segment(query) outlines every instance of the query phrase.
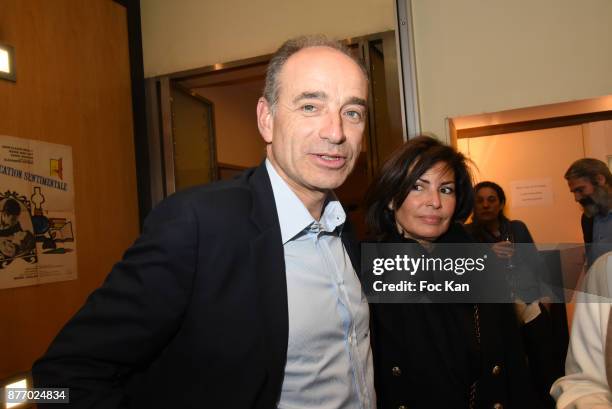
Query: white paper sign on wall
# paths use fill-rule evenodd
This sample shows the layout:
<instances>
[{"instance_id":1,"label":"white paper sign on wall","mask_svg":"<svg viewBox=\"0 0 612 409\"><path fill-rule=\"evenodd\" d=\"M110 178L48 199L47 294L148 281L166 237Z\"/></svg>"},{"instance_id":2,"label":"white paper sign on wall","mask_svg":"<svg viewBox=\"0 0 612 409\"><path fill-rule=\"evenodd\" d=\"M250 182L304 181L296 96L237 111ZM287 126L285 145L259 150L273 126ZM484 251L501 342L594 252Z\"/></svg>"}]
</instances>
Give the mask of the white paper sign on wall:
<instances>
[{"instance_id":1,"label":"white paper sign on wall","mask_svg":"<svg viewBox=\"0 0 612 409\"><path fill-rule=\"evenodd\" d=\"M544 178L542 179L536 179L516 181L510 182L511 189L510 196L510 200L512 207L550 206L553 206L553 197L552 180L549 178Z\"/></svg>"}]
</instances>

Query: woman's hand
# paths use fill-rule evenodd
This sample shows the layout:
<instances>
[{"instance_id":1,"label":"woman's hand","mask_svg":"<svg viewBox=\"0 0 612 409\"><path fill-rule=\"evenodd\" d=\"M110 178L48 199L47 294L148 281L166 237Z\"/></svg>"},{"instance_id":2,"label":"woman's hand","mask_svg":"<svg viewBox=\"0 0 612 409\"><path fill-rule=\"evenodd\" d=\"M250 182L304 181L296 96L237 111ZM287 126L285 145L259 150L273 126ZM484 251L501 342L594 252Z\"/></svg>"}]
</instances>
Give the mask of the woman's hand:
<instances>
[{"instance_id":1,"label":"woman's hand","mask_svg":"<svg viewBox=\"0 0 612 409\"><path fill-rule=\"evenodd\" d=\"M513 256L514 252L514 247L512 243L507 241L501 241L493 244L492 247L493 252L499 257L501 258L508 259Z\"/></svg>"}]
</instances>

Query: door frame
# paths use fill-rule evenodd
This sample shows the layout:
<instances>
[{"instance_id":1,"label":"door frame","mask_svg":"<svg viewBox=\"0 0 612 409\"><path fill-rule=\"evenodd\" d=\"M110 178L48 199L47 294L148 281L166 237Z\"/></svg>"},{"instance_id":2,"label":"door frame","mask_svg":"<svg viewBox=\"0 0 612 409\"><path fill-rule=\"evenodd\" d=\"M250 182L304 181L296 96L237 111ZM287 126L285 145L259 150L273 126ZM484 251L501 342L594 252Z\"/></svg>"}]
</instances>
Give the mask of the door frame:
<instances>
[{"instance_id":1,"label":"door frame","mask_svg":"<svg viewBox=\"0 0 612 409\"><path fill-rule=\"evenodd\" d=\"M147 151L149 158L148 170L150 177L148 200L151 208L157 204L165 197L175 191L174 176L173 140L171 123L172 119L170 93L171 87L176 85L193 95L190 90L185 84L198 78L234 72L248 68L260 67L265 68L273 54L265 54L260 56L170 73L146 79L145 91L146 97L147 127ZM401 77L397 34L397 30L377 33L345 39L344 43L351 48L359 48L359 53L369 70L370 62L368 43L375 41L387 41L391 38L395 39L395 53L389 67L385 66L385 70L393 70L390 74L398 76L399 82L393 92L397 94L401 104L404 104ZM365 139L366 149L368 156L368 176L372 176L380 165L376 150L377 144L374 116L374 104L370 97L368 116L368 135ZM402 124L395 124L404 131L405 128L404 109L400 113ZM406 133L403 131L402 138L406 141ZM372 83L369 89L372 96Z\"/></svg>"}]
</instances>

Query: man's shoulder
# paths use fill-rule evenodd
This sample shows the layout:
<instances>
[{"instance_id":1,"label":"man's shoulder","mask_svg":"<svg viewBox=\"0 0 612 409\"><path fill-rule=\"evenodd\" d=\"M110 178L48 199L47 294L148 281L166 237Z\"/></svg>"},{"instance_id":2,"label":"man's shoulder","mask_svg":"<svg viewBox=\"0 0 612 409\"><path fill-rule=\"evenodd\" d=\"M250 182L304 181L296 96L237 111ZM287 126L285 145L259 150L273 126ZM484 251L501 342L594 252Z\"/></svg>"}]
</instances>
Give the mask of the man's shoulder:
<instances>
[{"instance_id":1,"label":"man's shoulder","mask_svg":"<svg viewBox=\"0 0 612 409\"><path fill-rule=\"evenodd\" d=\"M238 217L242 214L249 215L255 196L267 195L266 189L261 189L252 180L256 169L248 169L235 179L191 187L175 193L166 198L155 207L151 214L164 215L173 215L182 216L190 214L200 217L224 218L229 217ZM259 188L262 192L256 192Z\"/></svg>"},{"instance_id":2,"label":"man's shoulder","mask_svg":"<svg viewBox=\"0 0 612 409\"><path fill-rule=\"evenodd\" d=\"M207 184L194 186L175 193L167 198L166 200L181 202L193 202L200 203L212 200L219 201L230 200L236 196L250 196L252 189L248 182L248 176L242 175L235 179L214 182Z\"/></svg>"}]
</instances>

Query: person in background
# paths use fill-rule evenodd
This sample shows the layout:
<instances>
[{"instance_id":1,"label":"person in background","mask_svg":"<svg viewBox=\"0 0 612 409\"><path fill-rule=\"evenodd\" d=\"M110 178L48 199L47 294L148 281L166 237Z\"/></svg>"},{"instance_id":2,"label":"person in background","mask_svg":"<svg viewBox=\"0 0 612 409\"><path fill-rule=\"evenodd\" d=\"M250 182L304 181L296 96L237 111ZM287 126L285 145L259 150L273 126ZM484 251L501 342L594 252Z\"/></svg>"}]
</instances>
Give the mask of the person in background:
<instances>
[{"instance_id":1,"label":"person in background","mask_svg":"<svg viewBox=\"0 0 612 409\"><path fill-rule=\"evenodd\" d=\"M496 183L489 181L483 181L474 186L475 196L472 222L465 226L467 230L478 242L491 243L491 249L510 273L515 274L515 284L521 287L516 289L519 301L528 302L534 301L540 296L539 279L546 276L542 273L546 267L542 263L530 232L525 223L519 220L509 220L504 213L506 202L505 191ZM540 314L538 302L524 307L521 313L524 322L530 321Z\"/></svg>"},{"instance_id":2,"label":"person in background","mask_svg":"<svg viewBox=\"0 0 612 409\"><path fill-rule=\"evenodd\" d=\"M586 277L584 291L578 294L575 306L569 347L565 367L565 375L556 381L552 387L550 394L557 400L557 409L612 409L612 322L610 313L612 308L612 252L608 252L598 258L591 267Z\"/></svg>"},{"instance_id":3,"label":"person in background","mask_svg":"<svg viewBox=\"0 0 612 409\"><path fill-rule=\"evenodd\" d=\"M34 248L36 243L33 234L28 231L18 231L11 236L7 237L0 237L0 254L6 258L12 258L21 254L29 252Z\"/></svg>"},{"instance_id":4,"label":"person in background","mask_svg":"<svg viewBox=\"0 0 612 409\"><path fill-rule=\"evenodd\" d=\"M36 243L34 236L30 231L24 231L19 220L22 213L21 206L18 201L12 198L5 198L0 211L0 259L10 259L25 254L30 253L34 250Z\"/></svg>"},{"instance_id":5,"label":"person in background","mask_svg":"<svg viewBox=\"0 0 612 409\"><path fill-rule=\"evenodd\" d=\"M11 198L6 198L4 202L0 211L0 237L9 237L14 235L14 234L23 230L19 222L19 217L21 213L21 207L16 200Z\"/></svg>"},{"instance_id":6,"label":"person in background","mask_svg":"<svg viewBox=\"0 0 612 409\"><path fill-rule=\"evenodd\" d=\"M371 303L372 320L371 324L375 370L375 381L379 409L482 408L509 408L524 409L538 406L530 383L519 331L511 304L388 303ZM422 248L420 253L437 257L438 244L453 243L473 243L472 239L457 221L465 220L471 211L473 200L471 176L463 155L433 138L422 136L410 140L391 155L373 181L366 195L367 223L371 233L381 243L409 243Z\"/></svg>"},{"instance_id":7,"label":"person in background","mask_svg":"<svg viewBox=\"0 0 612 409\"><path fill-rule=\"evenodd\" d=\"M569 188L576 202L580 203L583 209L581 221L584 242L586 246L587 268L601 255L612 250L612 174L606 164L598 159L590 158L584 158L576 161L569 167L564 176L568 183Z\"/></svg>"},{"instance_id":8,"label":"person in background","mask_svg":"<svg viewBox=\"0 0 612 409\"><path fill-rule=\"evenodd\" d=\"M542 263L530 232L525 223L519 220L510 220L503 214L507 196L501 186L491 181L483 181L474 186L475 197L472 223L465 225L468 231L478 242L491 243L492 250L500 260L502 265L509 262L513 263L512 270L523 273L519 275L519 286L515 308L522 330L524 348L529 359L529 365L540 399L549 407L554 407L554 402L548 393L552 384L563 372L562 357L565 353L565 346L562 352L556 350L552 322L549 311L540 300L539 277L543 276L546 266Z\"/></svg>"}]
</instances>

